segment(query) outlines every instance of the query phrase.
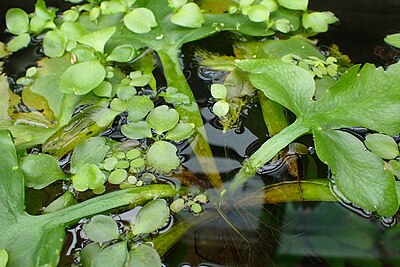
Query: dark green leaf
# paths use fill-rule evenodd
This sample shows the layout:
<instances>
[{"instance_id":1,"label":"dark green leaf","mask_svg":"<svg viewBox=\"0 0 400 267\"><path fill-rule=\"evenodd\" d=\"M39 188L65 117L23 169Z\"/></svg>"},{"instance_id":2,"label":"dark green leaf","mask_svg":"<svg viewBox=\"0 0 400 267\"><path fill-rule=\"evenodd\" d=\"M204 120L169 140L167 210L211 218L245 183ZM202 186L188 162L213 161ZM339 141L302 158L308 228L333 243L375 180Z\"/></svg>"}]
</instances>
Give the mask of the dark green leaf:
<instances>
[{"instance_id":1,"label":"dark green leaf","mask_svg":"<svg viewBox=\"0 0 400 267\"><path fill-rule=\"evenodd\" d=\"M119 233L118 226L115 220L108 216L102 215L97 215L93 217L88 223L83 225L83 229L90 240L99 243L107 242L119 238Z\"/></svg>"},{"instance_id":2,"label":"dark green leaf","mask_svg":"<svg viewBox=\"0 0 400 267\"><path fill-rule=\"evenodd\" d=\"M158 229L163 226L166 222L169 215L169 208L165 200L161 199L157 199L149 202L145 205L143 207L138 213L135 221L133 222L134 226L132 233L136 235L150 233Z\"/></svg>"},{"instance_id":3,"label":"dark green leaf","mask_svg":"<svg viewBox=\"0 0 400 267\"><path fill-rule=\"evenodd\" d=\"M79 169L79 168L87 163L96 164L100 163L105 157L110 148L107 144L105 139L101 137L93 137L77 145L76 146L72 155L70 165L70 169L71 173L76 173Z\"/></svg>"},{"instance_id":4,"label":"dark green leaf","mask_svg":"<svg viewBox=\"0 0 400 267\"><path fill-rule=\"evenodd\" d=\"M54 182L54 181L67 179L65 175L60 168L57 160L50 155L42 154L37 155L31 154L21 159L21 168L24 174L25 178L25 183L27 187L32 187L36 189L41 189Z\"/></svg>"}]
</instances>

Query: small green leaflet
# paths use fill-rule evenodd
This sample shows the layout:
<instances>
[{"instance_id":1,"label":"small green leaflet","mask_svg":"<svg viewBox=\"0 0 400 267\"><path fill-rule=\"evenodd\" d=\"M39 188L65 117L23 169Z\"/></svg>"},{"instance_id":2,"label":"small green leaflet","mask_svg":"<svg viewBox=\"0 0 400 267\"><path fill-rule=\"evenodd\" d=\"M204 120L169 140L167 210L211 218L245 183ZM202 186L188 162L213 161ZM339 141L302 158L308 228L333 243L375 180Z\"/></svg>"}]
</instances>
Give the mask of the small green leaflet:
<instances>
[{"instance_id":1,"label":"small green leaflet","mask_svg":"<svg viewBox=\"0 0 400 267\"><path fill-rule=\"evenodd\" d=\"M400 63L389 66L386 71L381 68L376 68L370 64L366 64L360 71L360 66L355 66L350 69L317 101L312 100L315 90L315 84L313 79L307 71L295 66L284 63L278 60L244 60L237 63L240 68L251 73L249 76L251 83L268 97L291 110L297 117L297 121L289 127L304 127L312 131L314 136L317 154L331 169L337 186L343 195L349 200L359 206L384 216L391 216L397 212L399 205L396 192L394 176L387 169L383 160L378 156L366 150L364 144L354 136L349 133L340 131L341 128L359 126L390 135L394 135L400 132L400 121L398 117L400 110Z\"/></svg>"}]
</instances>

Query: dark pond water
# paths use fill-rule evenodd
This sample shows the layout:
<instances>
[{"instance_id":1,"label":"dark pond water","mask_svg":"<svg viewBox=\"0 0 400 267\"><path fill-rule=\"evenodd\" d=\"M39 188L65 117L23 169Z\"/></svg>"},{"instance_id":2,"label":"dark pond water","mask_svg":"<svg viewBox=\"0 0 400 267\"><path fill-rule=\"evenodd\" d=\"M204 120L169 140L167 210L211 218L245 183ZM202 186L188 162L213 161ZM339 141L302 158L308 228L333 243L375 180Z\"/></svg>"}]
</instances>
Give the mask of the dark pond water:
<instances>
[{"instance_id":1,"label":"dark pond water","mask_svg":"<svg viewBox=\"0 0 400 267\"><path fill-rule=\"evenodd\" d=\"M227 218L235 227L233 228L217 214L181 240L163 259L165 266L302 266L400 266L400 224L389 227L383 226L393 224L391 220L383 221L355 207L341 203L290 203L275 205L255 205L247 208L234 203L224 210ZM370 62L383 66L396 60L400 53L383 43L384 36L391 33L400 32L400 1L353 1L341 0L311 1L311 7L317 10L331 10L340 18L341 22L331 27L329 32L318 37L322 46L328 46L334 43L338 44L342 52L348 54L355 63ZM187 77L199 103L209 139L220 171L227 182L239 168L244 158L253 152L267 137L261 113L256 103L251 102L245 107L239 126L223 134L221 126L210 111L209 104L209 85L221 76L217 73L201 72L193 59L193 49L201 47L218 52L230 53L230 34L220 34L219 36L184 46L182 59ZM251 191L264 185L279 181L295 179L288 171L288 164L267 165L265 171L249 182L244 190ZM10 62L5 65L5 71L13 78L19 77L27 67L32 66L40 53L36 45L15 54ZM38 208L52 201L62 189L61 183L40 192L27 190L27 206L31 213L39 212ZM59 266L69 266L73 261L72 253L82 243L79 227L69 229L65 249L65 256ZM312 155L307 158L295 158L296 163L300 166L300 175L308 174L307 167L315 163L314 174L318 177L329 177L328 169ZM190 148L184 143L179 148L180 154L185 158L184 165L194 175L202 176L201 170ZM0 17L4 18L5 11L11 7L21 6L28 11L32 11L33 1L9 1L1 0ZM313 154L312 139L305 137L298 141L306 145ZM46 1L50 4L62 8L60 1ZM130 216L129 212L118 215L123 219ZM3 18L0 22L0 32L5 28ZM8 34L4 34L1 39L5 40Z\"/></svg>"}]
</instances>

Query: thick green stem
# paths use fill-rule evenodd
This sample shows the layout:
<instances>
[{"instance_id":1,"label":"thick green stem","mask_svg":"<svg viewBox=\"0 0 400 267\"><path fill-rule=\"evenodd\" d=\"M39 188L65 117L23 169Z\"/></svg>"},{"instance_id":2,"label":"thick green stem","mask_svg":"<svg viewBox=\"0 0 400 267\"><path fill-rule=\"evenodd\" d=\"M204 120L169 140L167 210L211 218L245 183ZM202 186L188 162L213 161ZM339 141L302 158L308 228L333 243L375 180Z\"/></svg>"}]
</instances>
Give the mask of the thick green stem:
<instances>
[{"instance_id":1,"label":"thick green stem","mask_svg":"<svg viewBox=\"0 0 400 267\"><path fill-rule=\"evenodd\" d=\"M147 201L157 198L171 197L179 193L177 190L170 185L154 184L156 185L146 185L146 186L129 189L121 190L96 197L83 202L58 211L40 216L43 219L51 217L52 221L55 225L67 225L73 223L82 218L86 217L128 205L139 205Z\"/></svg>"},{"instance_id":2,"label":"thick green stem","mask_svg":"<svg viewBox=\"0 0 400 267\"><path fill-rule=\"evenodd\" d=\"M208 141L202 118L194 96L190 88L182 71L175 49L171 49L171 51L167 51L161 50L157 51L161 61L164 71L164 73L168 86L176 87L180 93L187 95L190 99L191 103L187 105L180 105L175 107L183 121L194 123L196 127L196 133L194 138L190 144L196 156L203 171L207 176L213 187L218 188L222 188L222 181Z\"/></svg>"},{"instance_id":3,"label":"thick green stem","mask_svg":"<svg viewBox=\"0 0 400 267\"><path fill-rule=\"evenodd\" d=\"M289 121L286 115L286 109L281 105L272 100L267 98L263 92L257 89L258 92L259 100L261 107L264 121L268 131L269 136L273 136L277 134L284 129L289 126Z\"/></svg>"},{"instance_id":4,"label":"thick green stem","mask_svg":"<svg viewBox=\"0 0 400 267\"><path fill-rule=\"evenodd\" d=\"M298 121L296 121L278 134L272 137L265 142L243 165L240 171L235 175L234 179L227 190L232 193L238 189L238 188L255 174L258 168L259 168L274 157L277 153L297 138L309 131L309 128L304 126Z\"/></svg>"}]
</instances>

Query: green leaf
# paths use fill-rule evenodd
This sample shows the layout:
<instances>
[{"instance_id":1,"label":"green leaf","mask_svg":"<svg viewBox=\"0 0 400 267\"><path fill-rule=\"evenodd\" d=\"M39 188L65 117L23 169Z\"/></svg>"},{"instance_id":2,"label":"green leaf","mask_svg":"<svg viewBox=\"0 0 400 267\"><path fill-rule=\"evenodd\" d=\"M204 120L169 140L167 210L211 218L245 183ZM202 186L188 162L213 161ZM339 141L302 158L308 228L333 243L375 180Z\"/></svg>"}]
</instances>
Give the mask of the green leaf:
<instances>
[{"instance_id":1,"label":"green leaf","mask_svg":"<svg viewBox=\"0 0 400 267\"><path fill-rule=\"evenodd\" d=\"M222 117L228 114L230 108L229 103L228 104L225 100L221 100L217 102L213 105L213 106L212 110L215 115L219 117Z\"/></svg>"},{"instance_id":2,"label":"green leaf","mask_svg":"<svg viewBox=\"0 0 400 267\"><path fill-rule=\"evenodd\" d=\"M106 15L118 13L124 13L127 11L127 7L120 1L110 0L112 1L105 1L101 2L100 7L102 14Z\"/></svg>"},{"instance_id":3,"label":"green leaf","mask_svg":"<svg viewBox=\"0 0 400 267\"><path fill-rule=\"evenodd\" d=\"M135 87L127 85L122 85L117 88L117 95L120 100L127 101L137 94ZM127 106L128 108L128 104L126 104ZM132 106L132 103L131 104ZM146 114L147 116L147 113Z\"/></svg>"},{"instance_id":4,"label":"green leaf","mask_svg":"<svg viewBox=\"0 0 400 267\"><path fill-rule=\"evenodd\" d=\"M126 27L133 32L138 34L150 32L153 27L157 27L157 22L153 13L150 9L144 8L136 8L127 14L123 19L123 21Z\"/></svg>"},{"instance_id":5,"label":"green leaf","mask_svg":"<svg viewBox=\"0 0 400 267\"><path fill-rule=\"evenodd\" d=\"M400 33L395 34L387 35L384 40L387 43L397 48L400 48Z\"/></svg>"},{"instance_id":6,"label":"green leaf","mask_svg":"<svg viewBox=\"0 0 400 267\"><path fill-rule=\"evenodd\" d=\"M125 261L128 255L126 240L121 242L117 243L110 246L104 249L98 254L96 256L93 260L92 262L92 266L100 267L119 266L124 266Z\"/></svg>"},{"instance_id":7,"label":"green leaf","mask_svg":"<svg viewBox=\"0 0 400 267\"><path fill-rule=\"evenodd\" d=\"M129 253L129 258L127 262L127 267L157 267L162 266L162 263L159 255L155 249L147 245L143 244L142 244L137 247L132 249Z\"/></svg>"},{"instance_id":8,"label":"green leaf","mask_svg":"<svg viewBox=\"0 0 400 267\"><path fill-rule=\"evenodd\" d=\"M88 33L82 36L77 39L78 42L89 46L93 48L97 51L101 53L105 52L104 51L104 47L107 42L115 32L117 28L113 27L109 27L104 29Z\"/></svg>"},{"instance_id":9,"label":"green leaf","mask_svg":"<svg viewBox=\"0 0 400 267\"><path fill-rule=\"evenodd\" d=\"M92 60L94 61L89 61L75 64L70 67L61 75L60 82L60 88L61 92L66 93L73 93L77 95L82 95L86 94L98 86L104 80L106 73L104 68L101 63L97 60Z\"/></svg>"},{"instance_id":10,"label":"green leaf","mask_svg":"<svg viewBox=\"0 0 400 267\"><path fill-rule=\"evenodd\" d=\"M31 154L21 159L21 165L20 165L25 177L25 185L28 187L32 187L36 189L41 189L54 182L58 180L65 180L66 178L65 174L61 170L57 160L50 155L44 154L35 155Z\"/></svg>"},{"instance_id":11,"label":"green leaf","mask_svg":"<svg viewBox=\"0 0 400 267\"><path fill-rule=\"evenodd\" d=\"M111 241L119 237L119 233L118 226L115 220L108 216L102 215L97 215L92 217L90 221L82 226L85 233L89 239L95 242L100 243Z\"/></svg>"},{"instance_id":12,"label":"green leaf","mask_svg":"<svg viewBox=\"0 0 400 267\"><path fill-rule=\"evenodd\" d=\"M171 109L167 106L166 105L162 105L153 109L149 114L146 119L147 124L158 133L160 134L169 130L175 127L177 124L179 120L179 114L176 110L171 108Z\"/></svg>"},{"instance_id":13,"label":"green leaf","mask_svg":"<svg viewBox=\"0 0 400 267\"><path fill-rule=\"evenodd\" d=\"M23 10L19 8L10 8L6 13L5 17L7 29L9 32L15 35L18 35L26 33L29 31L29 21L28 14Z\"/></svg>"},{"instance_id":14,"label":"green leaf","mask_svg":"<svg viewBox=\"0 0 400 267\"><path fill-rule=\"evenodd\" d=\"M397 82L400 78L400 64L394 64L385 71L381 68L376 68L370 64L366 64L359 72L359 66L354 66L346 72L334 86L330 87L320 100L316 101L311 100L314 90L314 82L309 73L301 68L271 60L239 61L238 66L250 72L250 80L255 87L263 91L266 96L290 109L297 115L297 121L279 134L268 140L266 144L249 159L247 167L249 171L271 157L275 139L282 148L288 144L289 139L285 139L290 134L288 129L299 126L311 129L315 139L317 155L331 168L335 182L340 192L350 201L361 207L385 216L391 216L398 210L397 195L393 176L387 169L386 163L376 155L366 150L362 142L350 134L336 129L347 127L359 126L390 135L394 135L400 131L400 123L396 115L400 110L400 91ZM306 132L301 130L294 138ZM290 77L282 80L281 77ZM267 143L271 145L269 149Z\"/></svg>"},{"instance_id":15,"label":"green leaf","mask_svg":"<svg viewBox=\"0 0 400 267\"><path fill-rule=\"evenodd\" d=\"M5 249L1 249L0 252L0 267L5 267L7 266L8 258L8 254L6 250Z\"/></svg>"},{"instance_id":16,"label":"green leaf","mask_svg":"<svg viewBox=\"0 0 400 267\"><path fill-rule=\"evenodd\" d=\"M87 164L83 165L76 173L76 174L71 177L71 179L73 183L74 189L78 191L83 192L89 189L98 190L104 189L104 184L106 180L106 176L101 171L97 165L87 163Z\"/></svg>"},{"instance_id":17,"label":"green leaf","mask_svg":"<svg viewBox=\"0 0 400 267\"><path fill-rule=\"evenodd\" d=\"M295 10L303 10L303 11L307 10L308 2L308 0L277 0L278 4L288 9Z\"/></svg>"},{"instance_id":18,"label":"green leaf","mask_svg":"<svg viewBox=\"0 0 400 267\"><path fill-rule=\"evenodd\" d=\"M70 165L70 173L76 173L79 169L81 167L87 163L96 164L100 163L105 157L110 148L107 144L105 139L101 137L91 137L85 141L75 146L74 151L71 158Z\"/></svg>"},{"instance_id":19,"label":"green leaf","mask_svg":"<svg viewBox=\"0 0 400 267\"><path fill-rule=\"evenodd\" d=\"M10 119L8 114L9 104L9 98L10 100L9 93L9 86L7 78L8 77L4 74L0 74L0 95L2 96L0 99L0 126L2 125L2 121L7 121Z\"/></svg>"},{"instance_id":20,"label":"green leaf","mask_svg":"<svg viewBox=\"0 0 400 267\"><path fill-rule=\"evenodd\" d=\"M107 98L111 97L112 93L112 85L110 82L106 81L102 81L97 87L93 89L93 93L98 96L103 97L107 97Z\"/></svg>"},{"instance_id":21,"label":"green leaf","mask_svg":"<svg viewBox=\"0 0 400 267\"><path fill-rule=\"evenodd\" d=\"M212 84L211 87L211 94L214 98L219 99L226 99L227 95L227 88L222 84Z\"/></svg>"},{"instance_id":22,"label":"green leaf","mask_svg":"<svg viewBox=\"0 0 400 267\"><path fill-rule=\"evenodd\" d=\"M130 45L122 45L115 47L111 53L107 58L108 61L125 62L126 62L130 61L136 57L137 53L136 49Z\"/></svg>"},{"instance_id":23,"label":"green leaf","mask_svg":"<svg viewBox=\"0 0 400 267\"><path fill-rule=\"evenodd\" d=\"M30 35L27 33L23 33L25 34L22 34L12 38L8 43L7 46L7 50L11 52L15 52L19 50L28 46L30 42Z\"/></svg>"},{"instance_id":24,"label":"green leaf","mask_svg":"<svg viewBox=\"0 0 400 267\"><path fill-rule=\"evenodd\" d=\"M247 14L250 20L254 22L261 22L268 21L269 17L269 13L270 14L267 7L263 5L254 5L247 9Z\"/></svg>"},{"instance_id":25,"label":"green leaf","mask_svg":"<svg viewBox=\"0 0 400 267\"><path fill-rule=\"evenodd\" d=\"M328 30L328 25L333 23L337 21L338 20L334 15L332 12L311 12L313 13L308 13L303 15L302 19L302 23L304 27L304 28L309 29L309 28L318 33L325 32Z\"/></svg>"},{"instance_id":26,"label":"green leaf","mask_svg":"<svg viewBox=\"0 0 400 267\"><path fill-rule=\"evenodd\" d=\"M158 171L167 173L179 166L180 162L179 158L176 154L177 150L175 146L167 142L163 141L156 141L150 148L147 153L147 160L150 165Z\"/></svg>"},{"instance_id":27,"label":"green leaf","mask_svg":"<svg viewBox=\"0 0 400 267\"><path fill-rule=\"evenodd\" d=\"M174 105L175 106L185 104L190 104L190 100L189 96L186 95L178 92L178 89L174 87L168 87L165 93L163 92L158 95L163 96L166 102Z\"/></svg>"},{"instance_id":28,"label":"green leaf","mask_svg":"<svg viewBox=\"0 0 400 267\"><path fill-rule=\"evenodd\" d=\"M168 0L168 5L173 9L178 9L180 8L187 3L187 0Z\"/></svg>"},{"instance_id":29,"label":"green leaf","mask_svg":"<svg viewBox=\"0 0 400 267\"><path fill-rule=\"evenodd\" d=\"M366 137L364 142L367 148L372 152L380 157L384 159L393 159L399 155L399 149L397 144L393 138L387 135L375 133L376 134L368 134Z\"/></svg>"},{"instance_id":30,"label":"green leaf","mask_svg":"<svg viewBox=\"0 0 400 267\"><path fill-rule=\"evenodd\" d=\"M52 202L43 210L42 214L51 213L65 208L76 204L77 202L74 197L74 196L70 191L66 191L65 193Z\"/></svg>"},{"instance_id":31,"label":"green leaf","mask_svg":"<svg viewBox=\"0 0 400 267\"><path fill-rule=\"evenodd\" d=\"M92 263L93 261L96 257L101 251L100 245L94 242L92 242L83 247L83 248L80 253L80 263L81 263L83 267L89 266L93 266Z\"/></svg>"},{"instance_id":32,"label":"green leaf","mask_svg":"<svg viewBox=\"0 0 400 267\"><path fill-rule=\"evenodd\" d=\"M64 33L57 29L53 29L55 30L50 31L46 34L44 39L43 41L43 45L44 53L49 57L61 57L64 53L66 48L67 40L66 35L65 37Z\"/></svg>"},{"instance_id":33,"label":"green leaf","mask_svg":"<svg viewBox=\"0 0 400 267\"><path fill-rule=\"evenodd\" d=\"M66 35L68 40L71 41L75 41L80 37L86 34L88 32L87 31L80 23L76 22L64 22L60 27L60 31ZM79 61L83 61L81 58L77 57L77 58Z\"/></svg>"},{"instance_id":34,"label":"green leaf","mask_svg":"<svg viewBox=\"0 0 400 267\"><path fill-rule=\"evenodd\" d=\"M134 96L128 100L128 108L127 108L129 119L130 121L137 122L141 120L145 117L146 117L148 113L152 110L153 110L154 106L153 102L148 98L144 96Z\"/></svg>"},{"instance_id":35,"label":"green leaf","mask_svg":"<svg viewBox=\"0 0 400 267\"><path fill-rule=\"evenodd\" d=\"M127 171L123 169L117 169L110 173L109 178L108 176L108 181L112 184L121 184L128 176ZM129 168L129 163L128 166Z\"/></svg>"},{"instance_id":36,"label":"green leaf","mask_svg":"<svg viewBox=\"0 0 400 267\"><path fill-rule=\"evenodd\" d=\"M205 21L204 15L202 14L201 10L197 4L195 3L187 3L180 8L178 12L174 14L170 17L170 21L174 24L184 27L191 28L200 28Z\"/></svg>"},{"instance_id":37,"label":"green leaf","mask_svg":"<svg viewBox=\"0 0 400 267\"><path fill-rule=\"evenodd\" d=\"M138 122L132 122L121 126L121 132L127 137L131 139L139 139L152 137L151 129L150 128L146 122L140 121Z\"/></svg>"},{"instance_id":38,"label":"green leaf","mask_svg":"<svg viewBox=\"0 0 400 267\"><path fill-rule=\"evenodd\" d=\"M140 209L134 222L134 227L132 231L134 235L150 233L157 230L165 224L169 216L169 208L166 201L163 199L156 199L149 202Z\"/></svg>"},{"instance_id":39,"label":"green leaf","mask_svg":"<svg viewBox=\"0 0 400 267\"><path fill-rule=\"evenodd\" d=\"M400 177L400 162L396 160L390 160L389 163L389 169L392 173L394 176L399 177ZM398 195L399 197L399 194Z\"/></svg>"},{"instance_id":40,"label":"green leaf","mask_svg":"<svg viewBox=\"0 0 400 267\"><path fill-rule=\"evenodd\" d=\"M193 132L195 125L192 123L178 123L175 127L168 131L165 137L166 140L179 141L183 140L190 137L193 133Z\"/></svg>"}]
</instances>

